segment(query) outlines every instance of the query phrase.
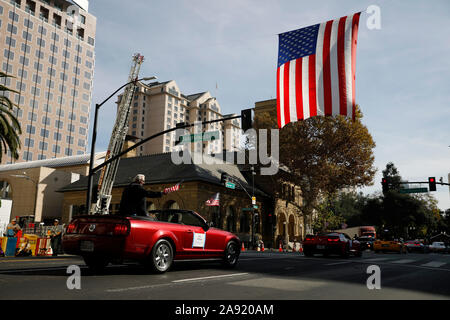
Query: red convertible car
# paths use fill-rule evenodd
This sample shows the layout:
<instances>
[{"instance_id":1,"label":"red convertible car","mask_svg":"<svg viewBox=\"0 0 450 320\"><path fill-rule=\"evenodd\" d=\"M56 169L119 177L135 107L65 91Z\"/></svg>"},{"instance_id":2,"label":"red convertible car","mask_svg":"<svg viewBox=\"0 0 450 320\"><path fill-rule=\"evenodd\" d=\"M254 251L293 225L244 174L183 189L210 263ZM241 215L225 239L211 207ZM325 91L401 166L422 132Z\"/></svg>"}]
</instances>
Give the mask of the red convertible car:
<instances>
[{"instance_id":1,"label":"red convertible car","mask_svg":"<svg viewBox=\"0 0 450 320\"><path fill-rule=\"evenodd\" d=\"M352 254L358 257L362 256L362 252L360 242L356 240L352 240L347 234L336 232L329 233L325 233L317 235L310 235L306 236L303 242L303 249L305 256L312 256L316 253L321 253L326 256L329 254L338 254L346 258Z\"/></svg>"},{"instance_id":2,"label":"red convertible car","mask_svg":"<svg viewBox=\"0 0 450 320\"><path fill-rule=\"evenodd\" d=\"M234 267L237 263L240 253L240 239L234 234L218 229L210 227L204 219L194 211L186 210L155 210L149 212L149 217L140 217L136 216L124 217L112 215L94 215L77 217L67 226L65 235L63 237L63 248L66 253L82 256L90 270L100 271L111 262L118 262L126 260L135 260L151 267L156 272L163 273L170 268L174 260L209 259L219 259L226 267Z\"/></svg>"}]
</instances>

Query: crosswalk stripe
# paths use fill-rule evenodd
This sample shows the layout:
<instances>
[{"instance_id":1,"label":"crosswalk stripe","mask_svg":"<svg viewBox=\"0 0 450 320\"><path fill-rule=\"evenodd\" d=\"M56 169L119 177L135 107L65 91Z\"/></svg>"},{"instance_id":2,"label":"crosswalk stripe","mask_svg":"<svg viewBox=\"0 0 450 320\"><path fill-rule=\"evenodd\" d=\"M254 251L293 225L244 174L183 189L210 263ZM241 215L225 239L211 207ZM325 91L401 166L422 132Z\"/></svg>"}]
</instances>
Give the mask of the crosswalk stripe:
<instances>
[{"instance_id":1,"label":"crosswalk stripe","mask_svg":"<svg viewBox=\"0 0 450 320\"><path fill-rule=\"evenodd\" d=\"M374 262L378 262L390 260L390 258L372 258L370 259L365 259L364 261Z\"/></svg>"},{"instance_id":2,"label":"crosswalk stripe","mask_svg":"<svg viewBox=\"0 0 450 320\"><path fill-rule=\"evenodd\" d=\"M432 267L437 268L442 266L446 264L446 262L438 261L431 261L431 262L424 264L420 265L426 267Z\"/></svg>"},{"instance_id":3,"label":"crosswalk stripe","mask_svg":"<svg viewBox=\"0 0 450 320\"><path fill-rule=\"evenodd\" d=\"M410 263L415 261L417 260L409 259L402 259L398 260L395 260L391 262L394 263L399 264L403 264Z\"/></svg>"}]
</instances>

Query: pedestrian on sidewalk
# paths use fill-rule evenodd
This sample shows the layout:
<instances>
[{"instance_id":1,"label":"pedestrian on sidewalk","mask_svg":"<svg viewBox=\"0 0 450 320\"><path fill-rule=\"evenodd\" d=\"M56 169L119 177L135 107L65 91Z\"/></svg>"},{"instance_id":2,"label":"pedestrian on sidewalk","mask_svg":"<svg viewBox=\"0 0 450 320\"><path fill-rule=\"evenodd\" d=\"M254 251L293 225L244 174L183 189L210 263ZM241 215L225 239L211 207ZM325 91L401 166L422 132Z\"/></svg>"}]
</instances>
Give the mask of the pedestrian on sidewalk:
<instances>
[{"instance_id":1,"label":"pedestrian on sidewalk","mask_svg":"<svg viewBox=\"0 0 450 320\"><path fill-rule=\"evenodd\" d=\"M54 223L54 224L50 229L51 247L53 252L52 256L57 256L61 249L61 242L63 230L63 226L59 224L59 220L55 218Z\"/></svg>"},{"instance_id":2,"label":"pedestrian on sidewalk","mask_svg":"<svg viewBox=\"0 0 450 320\"><path fill-rule=\"evenodd\" d=\"M9 237L15 237L20 230L22 230L20 226L17 224L17 220L15 218L8 224L7 229L6 236Z\"/></svg>"}]
</instances>

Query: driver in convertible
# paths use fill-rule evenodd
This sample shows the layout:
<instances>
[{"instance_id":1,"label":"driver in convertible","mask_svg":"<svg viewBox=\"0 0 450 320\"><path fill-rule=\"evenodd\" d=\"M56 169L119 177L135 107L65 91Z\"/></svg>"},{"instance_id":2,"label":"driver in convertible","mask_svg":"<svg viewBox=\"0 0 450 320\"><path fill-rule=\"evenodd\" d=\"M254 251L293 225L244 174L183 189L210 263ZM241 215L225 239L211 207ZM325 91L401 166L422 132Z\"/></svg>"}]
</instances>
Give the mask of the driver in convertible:
<instances>
[{"instance_id":1,"label":"driver in convertible","mask_svg":"<svg viewBox=\"0 0 450 320\"><path fill-rule=\"evenodd\" d=\"M146 198L159 198L168 193L165 191L157 192L145 190L143 186L145 183L145 177L142 173L135 176L135 177L132 183L126 187L123 192L120 204L120 210L119 215L124 216L136 215L139 216L147 216L146 205Z\"/></svg>"}]
</instances>

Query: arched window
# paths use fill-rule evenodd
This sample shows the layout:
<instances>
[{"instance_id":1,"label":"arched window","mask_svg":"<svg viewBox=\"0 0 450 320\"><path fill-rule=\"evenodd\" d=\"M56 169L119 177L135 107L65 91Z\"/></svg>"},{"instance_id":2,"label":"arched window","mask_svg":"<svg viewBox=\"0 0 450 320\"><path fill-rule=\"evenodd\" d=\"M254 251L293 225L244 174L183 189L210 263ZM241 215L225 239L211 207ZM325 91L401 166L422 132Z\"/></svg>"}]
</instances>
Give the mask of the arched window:
<instances>
[{"instance_id":1,"label":"arched window","mask_svg":"<svg viewBox=\"0 0 450 320\"><path fill-rule=\"evenodd\" d=\"M165 203L164 208L165 209L180 209L180 208L177 202L172 200L169 200L169 201Z\"/></svg>"},{"instance_id":2,"label":"arched window","mask_svg":"<svg viewBox=\"0 0 450 320\"><path fill-rule=\"evenodd\" d=\"M147 211L154 210L156 210L156 207L154 203L153 202L149 202L148 204L147 202Z\"/></svg>"},{"instance_id":3,"label":"arched window","mask_svg":"<svg viewBox=\"0 0 450 320\"><path fill-rule=\"evenodd\" d=\"M229 206L226 210L226 230L232 232L236 232L236 223L235 210L232 208L234 207Z\"/></svg>"},{"instance_id":4,"label":"arched window","mask_svg":"<svg viewBox=\"0 0 450 320\"><path fill-rule=\"evenodd\" d=\"M3 199L11 199L11 188L10 184L6 181L0 181L0 198Z\"/></svg>"}]
</instances>

